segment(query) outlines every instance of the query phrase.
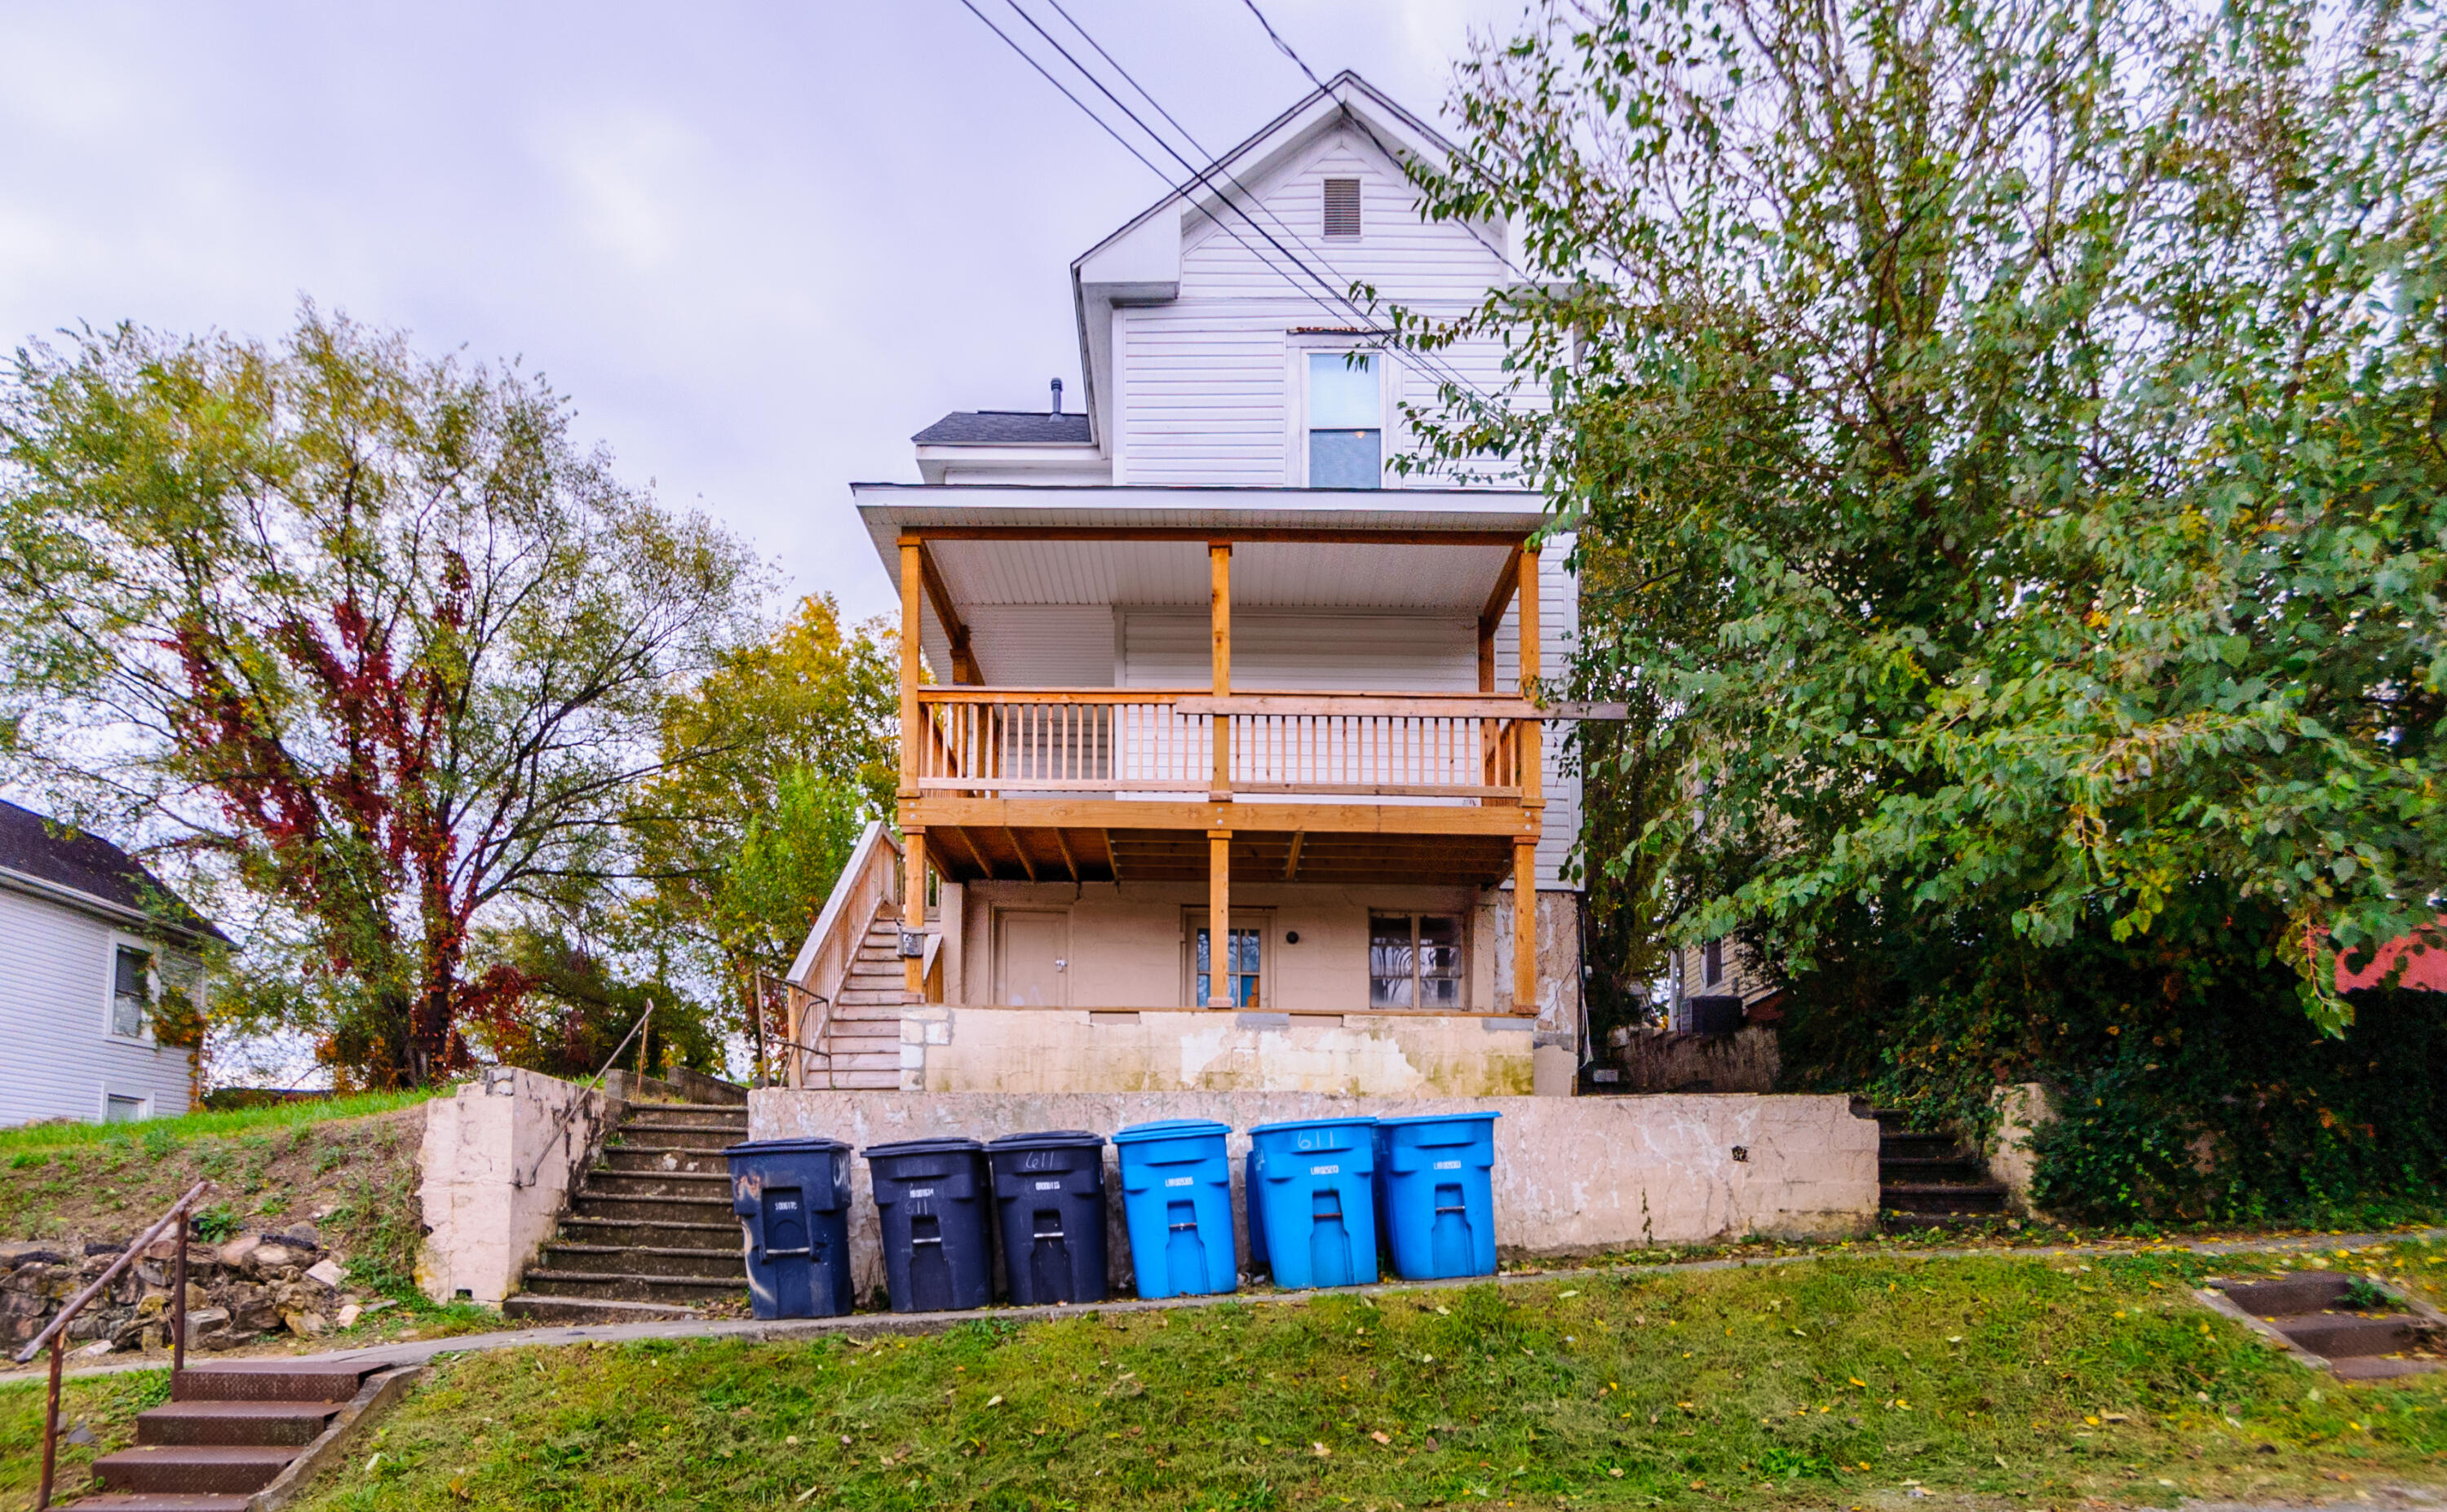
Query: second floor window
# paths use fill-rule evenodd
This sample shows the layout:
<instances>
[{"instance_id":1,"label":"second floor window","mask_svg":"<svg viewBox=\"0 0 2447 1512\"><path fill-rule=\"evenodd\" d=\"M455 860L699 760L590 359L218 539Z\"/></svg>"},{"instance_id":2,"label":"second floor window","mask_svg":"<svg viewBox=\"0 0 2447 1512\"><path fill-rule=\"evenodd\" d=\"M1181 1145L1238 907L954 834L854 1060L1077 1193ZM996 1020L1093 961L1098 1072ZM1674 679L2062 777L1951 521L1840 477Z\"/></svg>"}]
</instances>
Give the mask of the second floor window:
<instances>
[{"instance_id":1,"label":"second floor window","mask_svg":"<svg viewBox=\"0 0 2447 1512\"><path fill-rule=\"evenodd\" d=\"M1375 488L1381 485L1383 464L1380 363L1370 353L1315 352L1308 356L1307 413L1308 485L1313 488Z\"/></svg>"},{"instance_id":2,"label":"second floor window","mask_svg":"<svg viewBox=\"0 0 2447 1512\"><path fill-rule=\"evenodd\" d=\"M143 1036L150 1005L150 953L141 949L123 945L115 949L111 1025L111 1033L132 1038Z\"/></svg>"}]
</instances>

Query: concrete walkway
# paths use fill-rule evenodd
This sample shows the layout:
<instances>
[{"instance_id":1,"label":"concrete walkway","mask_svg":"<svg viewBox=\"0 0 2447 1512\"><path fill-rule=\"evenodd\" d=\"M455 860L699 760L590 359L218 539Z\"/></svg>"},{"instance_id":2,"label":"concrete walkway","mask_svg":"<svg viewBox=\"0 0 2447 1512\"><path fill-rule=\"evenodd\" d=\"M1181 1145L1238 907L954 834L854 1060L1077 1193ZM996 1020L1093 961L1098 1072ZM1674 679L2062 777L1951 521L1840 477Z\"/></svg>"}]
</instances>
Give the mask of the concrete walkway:
<instances>
[{"instance_id":1,"label":"concrete walkway","mask_svg":"<svg viewBox=\"0 0 2447 1512\"><path fill-rule=\"evenodd\" d=\"M1885 1249L1831 1246L1792 1255L1558 1269L1427 1282L1394 1281L1326 1291L1253 1291L1154 1300L1123 1299L1075 1306L997 1307L975 1311L912 1314L866 1313L836 1317L782 1320L706 1319L528 1329L413 1340L288 1358L383 1365L427 1364L443 1355L505 1349L618 1343L662 1339L741 1338L760 1341L925 1334L981 1320L1025 1323L1069 1316L1139 1314L1202 1309L1225 1304L1292 1306L1321 1296L1398 1295L1452 1290L1486 1283L1513 1286L1590 1276L1675 1274L1812 1264L1830 1258L2035 1258L2189 1254L2197 1256L2324 1253L2386 1243L2447 1239L2447 1227L2391 1234L2317 1235L2186 1243L2130 1241L2048 1247ZM69 1369L64 1373L76 1378L164 1368L162 1358L148 1358ZM0 1382L35 1373L29 1370L0 1376Z\"/></svg>"}]
</instances>

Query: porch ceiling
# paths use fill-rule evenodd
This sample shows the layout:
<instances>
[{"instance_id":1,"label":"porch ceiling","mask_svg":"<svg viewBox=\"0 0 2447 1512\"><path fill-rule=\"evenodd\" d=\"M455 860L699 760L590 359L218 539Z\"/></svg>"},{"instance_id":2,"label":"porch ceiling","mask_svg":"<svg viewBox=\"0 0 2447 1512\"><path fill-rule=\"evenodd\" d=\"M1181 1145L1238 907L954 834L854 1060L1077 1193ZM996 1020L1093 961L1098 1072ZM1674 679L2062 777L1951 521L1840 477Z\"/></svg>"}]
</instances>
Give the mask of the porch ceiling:
<instances>
[{"instance_id":1,"label":"porch ceiling","mask_svg":"<svg viewBox=\"0 0 2447 1512\"><path fill-rule=\"evenodd\" d=\"M1209 876L1207 838L1194 831L1015 826L935 825L926 829L929 860L949 880L1205 882ZM1497 835L1413 836L1374 833L1241 832L1228 844L1235 880L1337 884L1378 883L1492 886L1511 874L1511 841Z\"/></svg>"}]
</instances>

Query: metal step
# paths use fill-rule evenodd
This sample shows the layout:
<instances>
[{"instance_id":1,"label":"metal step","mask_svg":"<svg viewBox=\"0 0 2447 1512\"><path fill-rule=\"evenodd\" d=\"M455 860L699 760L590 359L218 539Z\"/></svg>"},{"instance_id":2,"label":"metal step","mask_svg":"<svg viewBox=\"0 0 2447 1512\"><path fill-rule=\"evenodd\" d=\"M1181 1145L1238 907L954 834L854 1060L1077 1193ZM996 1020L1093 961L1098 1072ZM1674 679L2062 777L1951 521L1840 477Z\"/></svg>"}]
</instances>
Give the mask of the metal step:
<instances>
[{"instance_id":1,"label":"metal step","mask_svg":"<svg viewBox=\"0 0 2447 1512\"><path fill-rule=\"evenodd\" d=\"M373 1364L274 1359L227 1361L202 1367L191 1367L174 1373L171 1395L174 1401L223 1401L345 1403L354 1397L366 1376L382 1368Z\"/></svg>"},{"instance_id":2,"label":"metal step","mask_svg":"<svg viewBox=\"0 0 2447 1512\"><path fill-rule=\"evenodd\" d=\"M240 1494L260 1490L303 1451L297 1446L141 1446L104 1455L93 1462L93 1469L106 1489L123 1491Z\"/></svg>"},{"instance_id":3,"label":"metal step","mask_svg":"<svg viewBox=\"0 0 2447 1512\"><path fill-rule=\"evenodd\" d=\"M140 1413L136 1421L137 1443L142 1446L304 1446L312 1443L342 1407L337 1403L186 1401L170 1403Z\"/></svg>"},{"instance_id":4,"label":"metal step","mask_svg":"<svg viewBox=\"0 0 2447 1512\"><path fill-rule=\"evenodd\" d=\"M2273 1326L2305 1351L2333 1359L2377 1356L2400 1352L2419 1344L2426 1332L2419 1320L2407 1314L2361 1314L2346 1313L2322 1313L2309 1314L2275 1317Z\"/></svg>"},{"instance_id":5,"label":"metal step","mask_svg":"<svg viewBox=\"0 0 2447 1512\"><path fill-rule=\"evenodd\" d=\"M98 1508L102 1512L250 1512L255 1501L250 1495L194 1494L130 1492L110 1492L80 1499L69 1505L81 1512Z\"/></svg>"},{"instance_id":6,"label":"metal step","mask_svg":"<svg viewBox=\"0 0 2447 1512\"><path fill-rule=\"evenodd\" d=\"M2447 1370L2447 1358L2433 1357L2381 1358L2377 1357L2347 1357L2334 1360L2331 1372L2342 1380L2385 1380Z\"/></svg>"}]
</instances>

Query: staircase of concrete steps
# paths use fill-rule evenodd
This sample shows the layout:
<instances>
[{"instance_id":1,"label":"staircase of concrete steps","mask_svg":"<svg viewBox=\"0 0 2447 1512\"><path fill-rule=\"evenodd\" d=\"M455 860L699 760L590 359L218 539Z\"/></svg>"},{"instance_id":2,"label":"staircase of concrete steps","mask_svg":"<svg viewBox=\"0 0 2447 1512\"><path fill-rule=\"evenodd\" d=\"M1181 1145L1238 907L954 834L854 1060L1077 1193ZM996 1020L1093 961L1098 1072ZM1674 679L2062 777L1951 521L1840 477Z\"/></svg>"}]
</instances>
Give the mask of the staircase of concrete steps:
<instances>
[{"instance_id":1,"label":"staircase of concrete steps","mask_svg":"<svg viewBox=\"0 0 2447 1512\"><path fill-rule=\"evenodd\" d=\"M1976 1226L2002 1219L2007 1213L2007 1188L1991 1179L1982 1162L1952 1136L1910 1128L1907 1114L1885 1108L1873 1113L1880 1125L1880 1205L1885 1225L1889 1231Z\"/></svg>"},{"instance_id":2,"label":"staircase of concrete steps","mask_svg":"<svg viewBox=\"0 0 2447 1512\"><path fill-rule=\"evenodd\" d=\"M584 1176L556 1236L503 1306L504 1314L556 1323L640 1321L698 1316L704 1305L747 1299L741 1227L732 1210L725 1147L748 1139L748 1110L739 1104L632 1103L606 1141L600 1162Z\"/></svg>"},{"instance_id":3,"label":"staircase of concrete steps","mask_svg":"<svg viewBox=\"0 0 2447 1512\"><path fill-rule=\"evenodd\" d=\"M898 953L898 921L892 917L879 917L870 923L834 1004L807 1076L808 1086L843 1089L899 1089L901 1086L901 1011L908 1002L903 963Z\"/></svg>"},{"instance_id":4,"label":"staircase of concrete steps","mask_svg":"<svg viewBox=\"0 0 2447 1512\"><path fill-rule=\"evenodd\" d=\"M266 1360L226 1362L177 1371L172 1381L172 1401L138 1415L136 1446L99 1457L92 1467L104 1491L66 1505L127 1512L244 1512L253 1495L268 1485L312 1446L358 1393L367 1377L386 1368L377 1364Z\"/></svg>"}]
</instances>

